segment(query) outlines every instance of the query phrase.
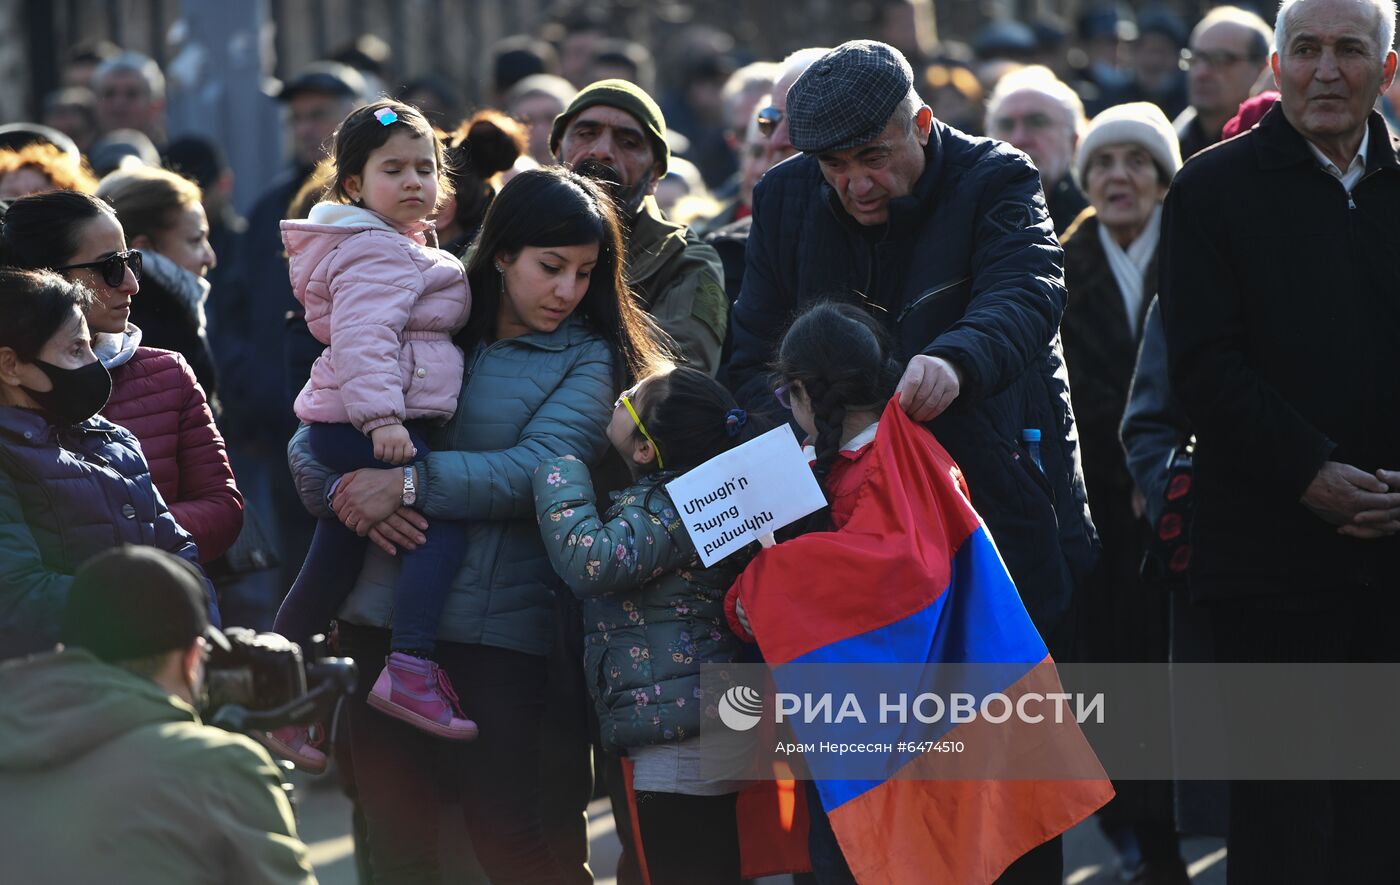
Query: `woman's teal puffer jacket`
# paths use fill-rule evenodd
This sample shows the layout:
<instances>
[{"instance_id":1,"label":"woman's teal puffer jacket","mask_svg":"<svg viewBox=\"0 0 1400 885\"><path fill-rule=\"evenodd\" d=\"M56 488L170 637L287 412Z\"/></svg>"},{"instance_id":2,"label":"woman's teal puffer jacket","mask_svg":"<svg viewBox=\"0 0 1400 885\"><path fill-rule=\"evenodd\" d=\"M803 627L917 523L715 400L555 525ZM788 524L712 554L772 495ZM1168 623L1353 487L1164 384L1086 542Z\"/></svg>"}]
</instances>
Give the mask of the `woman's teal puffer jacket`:
<instances>
[{"instance_id":1,"label":"woman's teal puffer jacket","mask_svg":"<svg viewBox=\"0 0 1400 885\"><path fill-rule=\"evenodd\" d=\"M468 521L466 558L446 602L437 634L440 641L489 645L541 656L549 652L554 634L554 594L561 586L542 544L535 519L531 477L541 461L569 453L591 463L600 458L607 443L605 432L616 393L614 348L575 315L550 334L534 333L480 345L469 356L454 418L428 435L433 452L418 464L423 479L417 508L431 521L436 517ZM371 545L359 581L338 616L352 624L390 628L399 562ZM331 515L324 493L331 474L313 460L304 425L289 444L289 462L305 505L317 517Z\"/></svg>"}]
</instances>

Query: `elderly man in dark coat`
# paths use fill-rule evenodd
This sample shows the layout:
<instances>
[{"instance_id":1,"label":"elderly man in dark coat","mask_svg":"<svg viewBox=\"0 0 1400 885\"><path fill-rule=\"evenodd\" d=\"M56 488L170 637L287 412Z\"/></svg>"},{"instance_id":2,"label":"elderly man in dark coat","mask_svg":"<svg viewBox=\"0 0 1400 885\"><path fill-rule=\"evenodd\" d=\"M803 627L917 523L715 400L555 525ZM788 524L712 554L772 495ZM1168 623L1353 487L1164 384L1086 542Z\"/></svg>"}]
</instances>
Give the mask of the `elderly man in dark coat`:
<instances>
[{"instance_id":1,"label":"elderly man in dark coat","mask_svg":"<svg viewBox=\"0 0 1400 885\"><path fill-rule=\"evenodd\" d=\"M928 425L965 472L973 503L987 522L1032 618L1054 653L1062 654L1068 643L1061 631L1075 586L1093 566L1097 542L1087 507L1058 329L1066 298L1059 248L1036 170L1025 155L1000 142L964 135L938 122L914 92L911 65L898 51L881 42L852 40L814 62L790 89L787 102L789 139L804 155L774 166L757 185L743 287L732 314L733 356L728 377L740 401L755 409L772 403L765 369L786 321L804 304L830 296L857 299L887 325L907 366L897 394L911 417ZM1052 840L1014 864L1004 881L1060 881L1059 840Z\"/></svg>"},{"instance_id":2,"label":"elderly man in dark coat","mask_svg":"<svg viewBox=\"0 0 1400 885\"><path fill-rule=\"evenodd\" d=\"M772 402L765 370L786 320L802 305L828 296L858 298L889 326L908 368L899 388L902 403L914 419L926 422L966 473L975 506L987 521L1032 617L1053 650L1074 586L1094 564L1096 538L1088 514L1058 329L1066 301L1061 259L1036 171L1025 155L997 141L964 135L939 123L913 92L909 64L896 50L874 41L852 41L810 66L788 96L789 138L805 154L769 170L755 190L753 223L742 290L733 312L730 380L741 402L762 409ZM1026 431L1040 432L1040 465L1026 442Z\"/></svg>"},{"instance_id":3,"label":"elderly man in dark coat","mask_svg":"<svg viewBox=\"0 0 1400 885\"><path fill-rule=\"evenodd\" d=\"M1271 63L1282 97L1254 129L1187 162L1165 201L1160 284L1171 379L1197 433L1191 596L1211 609L1218 659L1227 662L1400 662L1400 595L1400 379L1395 354L1400 332L1400 147L1373 106L1395 77L1395 4L1389 0L1290 0L1280 9L1276 52ZM1392 822L1400 792L1394 784L1352 781L1235 781L1231 790L1230 882L1395 882Z\"/></svg>"}]
</instances>

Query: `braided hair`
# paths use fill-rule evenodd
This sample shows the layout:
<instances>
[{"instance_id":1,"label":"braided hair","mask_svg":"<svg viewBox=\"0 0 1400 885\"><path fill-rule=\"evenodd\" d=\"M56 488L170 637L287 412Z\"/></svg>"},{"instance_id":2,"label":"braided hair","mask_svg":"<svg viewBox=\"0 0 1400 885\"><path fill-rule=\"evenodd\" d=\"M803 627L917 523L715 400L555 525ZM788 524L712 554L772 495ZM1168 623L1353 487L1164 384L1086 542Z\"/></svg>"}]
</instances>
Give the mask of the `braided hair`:
<instances>
[{"instance_id":1,"label":"braided hair","mask_svg":"<svg viewBox=\"0 0 1400 885\"><path fill-rule=\"evenodd\" d=\"M800 382L811 403L817 432L814 472L825 491L827 478L839 454L844 422L850 410L880 410L894 393L903 371L887 334L874 317L856 305L825 300L810 307L798 316L782 339L773 368L785 384Z\"/></svg>"}]
</instances>

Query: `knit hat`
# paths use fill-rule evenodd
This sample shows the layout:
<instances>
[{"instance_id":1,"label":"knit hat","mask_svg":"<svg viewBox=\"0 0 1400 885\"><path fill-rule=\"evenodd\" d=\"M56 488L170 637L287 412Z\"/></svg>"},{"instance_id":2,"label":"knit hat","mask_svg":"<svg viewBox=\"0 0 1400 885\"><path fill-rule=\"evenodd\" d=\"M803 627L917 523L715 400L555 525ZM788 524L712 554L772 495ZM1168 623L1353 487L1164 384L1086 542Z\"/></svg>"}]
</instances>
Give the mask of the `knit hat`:
<instances>
[{"instance_id":1,"label":"knit hat","mask_svg":"<svg viewBox=\"0 0 1400 885\"><path fill-rule=\"evenodd\" d=\"M913 87L912 66L899 50L878 41L854 40L838 46L811 64L794 83L787 96L789 139L794 147L806 154L842 150L870 143L884 130L895 110Z\"/></svg>"},{"instance_id":2,"label":"knit hat","mask_svg":"<svg viewBox=\"0 0 1400 885\"><path fill-rule=\"evenodd\" d=\"M1085 174L1092 155L1100 149L1110 145L1128 143L1139 145L1149 153L1168 179L1174 177L1182 163L1177 135L1169 120L1156 105L1146 102L1134 102L1113 106L1102 112L1091 121L1081 138L1075 158L1075 169L1081 185L1085 183Z\"/></svg>"},{"instance_id":3,"label":"knit hat","mask_svg":"<svg viewBox=\"0 0 1400 885\"><path fill-rule=\"evenodd\" d=\"M601 105L622 110L637 119L650 138L654 153L662 165L662 175L668 170L670 154L665 137L666 125L663 113L652 97L635 84L619 79L597 81L580 91L564 111L554 121L549 140L550 151L557 155L560 143L569 124L578 113L589 107Z\"/></svg>"},{"instance_id":4,"label":"knit hat","mask_svg":"<svg viewBox=\"0 0 1400 885\"><path fill-rule=\"evenodd\" d=\"M60 636L65 645L84 648L105 662L119 662L189 647L199 635L226 651L230 649L227 638L209 622L206 580L191 563L157 548L146 546L120 546L97 555L80 567L70 583Z\"/></svg>"}]
</instances>

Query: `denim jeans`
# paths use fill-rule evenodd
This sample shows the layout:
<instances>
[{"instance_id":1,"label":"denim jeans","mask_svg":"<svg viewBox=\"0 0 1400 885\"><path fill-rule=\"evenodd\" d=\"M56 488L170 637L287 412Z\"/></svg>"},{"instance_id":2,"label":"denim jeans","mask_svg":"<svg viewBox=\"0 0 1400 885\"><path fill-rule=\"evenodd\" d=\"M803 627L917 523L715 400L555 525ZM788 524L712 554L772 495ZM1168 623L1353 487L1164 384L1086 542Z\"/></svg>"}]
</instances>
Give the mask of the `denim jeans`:
<instances>
[{"instance_id":1,"label":"denim jeans","mask_svg":"<svg viewBox=\"0 0 1400 885\"><path fill-rule=\"evenodd\" d=\"M398 554L402 564L394 600L393 649L424 654L432 653L443 606L465 556L466 526L460 521L432 520L425 534L427 541L413 551L403 550ZM352 589L361 567L368 542L334 517L319 519L303 567L277 614L274 630L304 645L309 636L324 629ZM313 454L322 464L339 474L362 468L383 468L391 466L374 459L371 440L347 424L311 424L310 437ZM420 460L430 452L420 433L410 426L410 434Z\"/></svg>"}]
</instances>

